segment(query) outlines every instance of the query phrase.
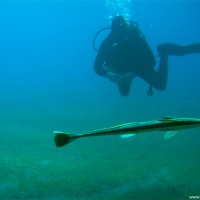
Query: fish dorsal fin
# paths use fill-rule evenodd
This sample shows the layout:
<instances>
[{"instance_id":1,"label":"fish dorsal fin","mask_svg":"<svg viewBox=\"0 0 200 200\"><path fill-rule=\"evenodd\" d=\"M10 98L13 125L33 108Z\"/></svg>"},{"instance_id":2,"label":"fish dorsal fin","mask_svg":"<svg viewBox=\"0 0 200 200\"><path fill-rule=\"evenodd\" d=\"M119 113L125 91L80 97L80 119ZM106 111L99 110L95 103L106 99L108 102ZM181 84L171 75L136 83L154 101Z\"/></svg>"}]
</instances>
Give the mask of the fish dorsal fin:
<instances>
[{"instance_id":1,"label":"fish dorsal fin","mask_svg":"<svg viewBox=\"0 0 200 200\"><path fill-rule=\"evenodd\" d=\"M166 123L165 122L167 123L172 122L176 119L173 117L169 116L165 116L158 120L158 121Z\"/></svg>"}]
</instances>

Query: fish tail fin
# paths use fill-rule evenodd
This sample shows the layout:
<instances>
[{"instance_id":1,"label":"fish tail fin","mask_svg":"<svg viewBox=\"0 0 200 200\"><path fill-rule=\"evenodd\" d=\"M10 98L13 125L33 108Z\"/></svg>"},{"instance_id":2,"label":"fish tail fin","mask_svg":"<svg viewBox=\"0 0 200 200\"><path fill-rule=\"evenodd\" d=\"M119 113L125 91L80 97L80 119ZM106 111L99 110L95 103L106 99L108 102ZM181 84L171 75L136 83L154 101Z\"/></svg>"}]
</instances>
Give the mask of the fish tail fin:
<instances>
[{"instance_id":1,"label":"fish tail fin","mask_svg":"<svg viewBox=\"0 0 200 200\"><path fill-rule=\"evenodd\" d=\"M71 142L75 139L76 139L76 136L73 134L67 133L56 131L54 131L54 135L55 134L54 140L56 147L61 147Z\"/></svg>"}]
</instances>

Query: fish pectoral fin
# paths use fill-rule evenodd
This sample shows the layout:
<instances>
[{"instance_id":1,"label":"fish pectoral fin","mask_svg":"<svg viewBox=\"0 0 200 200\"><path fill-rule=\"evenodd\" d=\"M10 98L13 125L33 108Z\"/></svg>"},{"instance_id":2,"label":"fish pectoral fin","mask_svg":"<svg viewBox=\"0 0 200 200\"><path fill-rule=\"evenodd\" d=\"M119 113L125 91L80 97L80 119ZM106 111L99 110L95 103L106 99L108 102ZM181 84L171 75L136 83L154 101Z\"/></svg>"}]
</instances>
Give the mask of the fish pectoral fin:
<instances>
[{"instance_id":1,"label":"fish pectoral fin","mask_svg":"<svg viewBox=\"0 0 200 200\"><path fill-rule=\"evenodd\" d=\"M166 140L174 136L179 132L177 131L167 131L164 136L164 140Z\"/></svg>"},{"instance_id":2,"label":"fish pectoral fin","mask_svg":"<svg viewBox=\"0 0 200 200\"><path fill-rule=\"evenodd\" d=\"M125 139L133 136L137 134L132 134L134 133L130 134L124 134L119 136L124 139Z\"/></svg>"}]
</instances>

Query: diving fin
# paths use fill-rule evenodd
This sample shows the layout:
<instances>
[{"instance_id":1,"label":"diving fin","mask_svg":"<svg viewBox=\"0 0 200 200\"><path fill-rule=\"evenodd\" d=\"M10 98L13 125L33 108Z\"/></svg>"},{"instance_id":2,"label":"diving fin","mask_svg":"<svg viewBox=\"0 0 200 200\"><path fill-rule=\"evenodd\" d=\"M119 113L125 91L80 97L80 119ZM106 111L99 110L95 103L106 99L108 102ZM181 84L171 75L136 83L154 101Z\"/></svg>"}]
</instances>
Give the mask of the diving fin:
<instances>
[{"instance_id":1,"label":"diving fin","mask_svg":"<svg viewBox=\"0 0 200 200\"><path fill-rule=\"evenodd\" d=\"M157 46L157 50L160 56L164 55L181 56L190 54L195 53L200 53L200 43L198 42L199 43L194 43L189 45L185 45L185 46L172 43L164 43Z\"/></svg>"}]
</instances>

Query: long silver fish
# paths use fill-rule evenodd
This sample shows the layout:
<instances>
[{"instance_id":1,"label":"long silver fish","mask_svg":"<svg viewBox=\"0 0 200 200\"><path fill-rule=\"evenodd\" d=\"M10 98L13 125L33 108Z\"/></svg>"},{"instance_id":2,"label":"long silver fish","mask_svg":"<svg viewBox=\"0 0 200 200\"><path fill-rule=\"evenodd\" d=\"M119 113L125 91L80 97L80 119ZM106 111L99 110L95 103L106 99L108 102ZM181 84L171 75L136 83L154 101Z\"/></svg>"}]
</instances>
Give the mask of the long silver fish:
<instances>
[{"instance_id":1,"label":"long silver fish","mask_svg":"<svg viewBox=\"0 0 200 200\"><path fill-rule=\"evenodd\" d=\"M167 132L164 137L164 139L167 139L175 135L178 130L194 128L200 126L200 119L198 118L181 118L165 117L161 118L163 119L158 120L142 122L137 122L127 123L107 128L101 129L96 130L88 132L85 132L81 134L74 134L56 131L54 131L55 136L54 138L55 144L58 148L59 147L63 146L71 142L76 139L84 137L95 136L117 135L121 135L122 138L126 138L134 135L140 133L144 132L165 131Z\"/></svg>"}]
</instances>

